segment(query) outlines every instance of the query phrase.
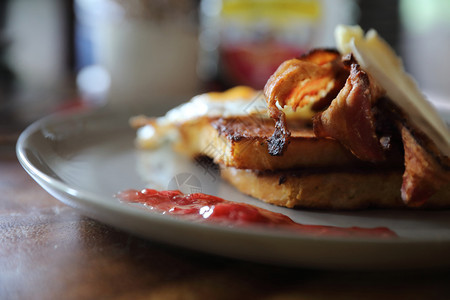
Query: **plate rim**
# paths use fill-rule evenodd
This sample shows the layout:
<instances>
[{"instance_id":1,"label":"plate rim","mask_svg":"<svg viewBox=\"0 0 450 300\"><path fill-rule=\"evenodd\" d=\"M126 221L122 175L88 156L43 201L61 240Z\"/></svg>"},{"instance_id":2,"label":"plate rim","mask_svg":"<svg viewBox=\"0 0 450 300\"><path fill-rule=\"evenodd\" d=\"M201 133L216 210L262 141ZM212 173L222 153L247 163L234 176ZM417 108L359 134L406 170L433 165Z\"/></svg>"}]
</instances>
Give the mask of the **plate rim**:
<instances>
[{"instance_id":1,"label":"plate rim","mask_svg":"<svg viewBox=\"0 0 450 300\"><path fill-rule=\"evenodd\" d=\"M292 243L309 244L307 243L322 244L321 247L346 246L359 245L380 247L384 249L391 247L411 247L418 246L422 247L428 245L441 247L450 250L450 239L438 240L429 240L413 239L406 237L400 237L393 239L352 237L315 236L261 228L240 228L192 222L150 212L128 205L124 205L118 201L114 202L105 196L84 190L75 189L63 182L51 177L36 166L30 161L25 150L31 136L39 131L47 124L55 124L67 121L67 117L79 120L98 115L122 113L109 109L95 109L97 110L58 112L40 119L29 125L20 135L16 144L16 155L21 165L34 180L50 194L63 203L81 211L86 215L114 227L119 228L146 238L152 239L151 237L133 231L128 228L92 216L91 212L84 210L84 205L96 205L120 215L125 214L139 219L139 223L144 220L161 225L174 225L178 227L188 226L192 230L201 232L206 230L210 233L217 233L223 235L237 235L241 237L268 238ZM53 195L48 189L53 188L56 192L66 194L73 202L75 198L80 203L71 203ZM196 250L203 250L189 247Z\"/></svg>"}]
</instances>

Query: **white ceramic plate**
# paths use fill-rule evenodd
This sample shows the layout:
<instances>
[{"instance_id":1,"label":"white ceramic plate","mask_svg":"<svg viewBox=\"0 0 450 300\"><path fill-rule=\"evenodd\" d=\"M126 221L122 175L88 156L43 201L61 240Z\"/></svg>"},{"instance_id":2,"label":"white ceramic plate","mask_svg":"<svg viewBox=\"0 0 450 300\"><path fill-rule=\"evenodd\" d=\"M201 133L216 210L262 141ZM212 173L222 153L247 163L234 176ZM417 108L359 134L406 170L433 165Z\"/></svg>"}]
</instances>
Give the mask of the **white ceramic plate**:
<instances>
[{"instance_id":1,"label":"white ceramic plate","mask_svg":"<svg viewBox=\"0 0 450 300\"><path fill-rule=\"evenodd\" d=\"M49 193L68 205L95 219L143 237L166 243L215 254L231 257L267 263L320 268L426 268L450 266L450 211L404 211L378 210L351 212L326 212L306 210L294 210L268 205L243 195L221 180L218 175L203 165L195 164L174 154L166 147L153 152L135 150L133 143L135 133L128 125L128 115L104 111L85 113L68 113L51 116L35 123L24 131L17 144L17 155L25 170ZM180 179L183 173L192 174L196 180L189 183L204 192L235 201L245 202L287 215L297 222L305 224L330 225L344 227L356 226L363 227L388 227L400 236L395 239L318 237L303 235L286 231L260 228L243 228L193 223L122 203L112 196L122 190L149 187L164 189L172 188L176 178Z\"/></svg>"}]
</instances>

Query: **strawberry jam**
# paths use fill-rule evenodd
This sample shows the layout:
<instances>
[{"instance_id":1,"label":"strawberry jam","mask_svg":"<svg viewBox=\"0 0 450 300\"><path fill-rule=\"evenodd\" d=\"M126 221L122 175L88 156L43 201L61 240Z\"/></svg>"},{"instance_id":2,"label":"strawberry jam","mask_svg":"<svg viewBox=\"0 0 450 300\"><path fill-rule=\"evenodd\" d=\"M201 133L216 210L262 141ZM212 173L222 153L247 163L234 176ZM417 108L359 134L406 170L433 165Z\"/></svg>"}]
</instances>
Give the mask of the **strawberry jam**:
<instances>
[{"instance_id":1,"label":"strawberry jam","mask_svg":"<svg viewBox=\"0 0 450 300\"><path fill-rule=\"evenodd\" d=\"M186 219L194 221L200 221L231 226L262 225L272 228L280 228L292 230L304 234L319 236L329 236L350 237L354 236L363 237L396 237L397 235L389 229L384 227L370 228L349 227L347 228L331 226L313 225L305 225L297 223L285 215L247 204L228 201L218 197L201 193L184 194L177 190L167 191L159 191L151 189L145 189L140 191L134 190L126 190L116 195L120 200L130 203L139 203L158 213L174 215Z\"/></svg>"}]
</instances>

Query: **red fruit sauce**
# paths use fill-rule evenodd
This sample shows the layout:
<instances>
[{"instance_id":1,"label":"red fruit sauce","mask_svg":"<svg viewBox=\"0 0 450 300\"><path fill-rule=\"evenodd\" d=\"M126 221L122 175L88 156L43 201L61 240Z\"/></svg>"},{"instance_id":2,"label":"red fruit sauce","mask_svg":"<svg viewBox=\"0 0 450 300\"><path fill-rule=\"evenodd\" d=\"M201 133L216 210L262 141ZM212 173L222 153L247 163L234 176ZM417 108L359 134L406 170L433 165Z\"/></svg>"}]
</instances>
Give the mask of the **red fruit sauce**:
<instances>
[{"instance_id":1,"label":"red fruit sauce","mask_svg":"<svg viewBox=\"0 0 450 300\"><path fill-rule=\"evenodd\" d=\"M228 201L221 198L201 193L184 194L177 190L169 191L159 191L151 189L145 189L140 191L134 190L126 190L116 195L120 200L130 203L139 203L158 213L174 215L187 219L195 221L201 221L234 226L257 225L263 225L272 228L280 228L293 230L300 233L317 236L354 237L378 237L387 238L398 237L395 233L386 227L368 228L351 227L345 228L332 226L310 225L305 225L297 223L285 215L247 204Z\"/></svg>"}]
</instances>

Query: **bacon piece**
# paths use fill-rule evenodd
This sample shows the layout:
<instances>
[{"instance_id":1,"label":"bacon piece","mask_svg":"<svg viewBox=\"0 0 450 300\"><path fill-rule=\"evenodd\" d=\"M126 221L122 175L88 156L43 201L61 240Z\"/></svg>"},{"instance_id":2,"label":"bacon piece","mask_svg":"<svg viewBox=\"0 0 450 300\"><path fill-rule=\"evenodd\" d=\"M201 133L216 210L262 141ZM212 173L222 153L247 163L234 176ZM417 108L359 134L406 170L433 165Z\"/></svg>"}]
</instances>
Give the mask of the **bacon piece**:
<instances>
[{"instance_id":1,"label":"bacon piece","mask_svg":"<svg viewBox=\"0 0 450 300\"><path fill-rule=\"evenodd\" d=\"M313 119L314 133L319 137L331 137L337 139L357 157L363 161L378 162L385 159L384 150L376 133L376 128L375 119L372 108L377 100L384 95L384 90L377 85L356 63L352 63L350 74L344 87L330 105L324 112L316 114Z\"/></svg>"},{"instance_id":2,"label":"bacon piece","mask_svg":"<svg viewBox=\"0 0 450 300\"><path fill-rule=\"evenodd\" d=\"M417 207L423 204L437 191L444 186L450 183L450 161L448 157L439 154L431 142L424 136L416 131L412 131L404 124L399 125L403 143L405 155L405 171L403 175L403 181L401 189L401 196L406 205L413 207Z\"/></svg>"},{"instance_id":3,"label":"bacon piece","mask_svg":"<svg viewBox=\"0 0 450 300\"><path fill-rule=\"evenodd\" d=\"M328 106L344 85L348 75L348 71L343 64L339 53L334 50L317 49L297 59L293 59L286 61L280 65L276 72L271 76L265 86L264 91L268 104L268 110L270 115L276 122L274 134L269 140L269 153L272 155L281 155L288 144L290 133L286 125L285 114L280 108L285 106L289 106L294 110L300 107L310 104L313 109L318 111Z\"/></svg>"},{"instance_id":4,"label":"bacon piece","mask_svg":"<svg viewBox=\"0 0 450 300\"><path fill-rule=\"evenodd\" d=\"M316 105L318 110L325 108L332 101L344 84L348 74L348 72L342 63L340 54L334 50L315 49L299 58L288 60L282 63L277 70L269 79L264 89L265 94L269 102L269 106L273 106L278 102L279 107L290 106L294 111L298 107L302 107L312 102ZM316 102L324 102L319 104Z\"/></svg>"},{"instance_id":5,"label":"bacon piece","mask_svg":"<svg viewBox=\"0 0 450 300\"><path fill-rule=\"evenodd\" d=\"M403 143L405 169L401 191L402 198L406 205L413 207L422 206L437 190L450 185L450 159L442 154L430 140L419 130L411 127L411 123L391 101L385 98L386 91L374 81L372 77L363 70L351 55L343 59L343 65L350 66L350 73L343 88L339 88L338 80L333 81L331 77L340 74L331 54L322 57L316 53L303 60L293 60L283 63L267 83L264 90L268 102L268 106L271 117L276 120L276 129L269 142L269 153L273 155L281 155L283 150L288 144L290 134L286 124L285 116L280 107L289 106L294 109L310 103L315 104L333 95L332 89L327 89L331 84L339 91L336 97L323 112L317 113L313 118L313 125L316 136L336 139L352 152L359 159L376 163L385 160L386 150L391 145L391 138L399 134ZM383 137L380 132L388 135Z\"/></svg>"}]
</instances>

